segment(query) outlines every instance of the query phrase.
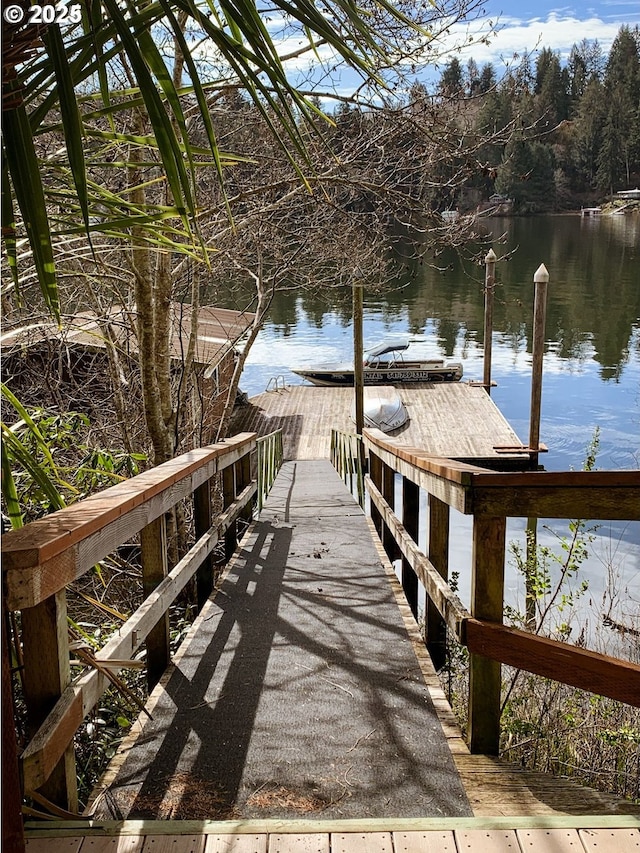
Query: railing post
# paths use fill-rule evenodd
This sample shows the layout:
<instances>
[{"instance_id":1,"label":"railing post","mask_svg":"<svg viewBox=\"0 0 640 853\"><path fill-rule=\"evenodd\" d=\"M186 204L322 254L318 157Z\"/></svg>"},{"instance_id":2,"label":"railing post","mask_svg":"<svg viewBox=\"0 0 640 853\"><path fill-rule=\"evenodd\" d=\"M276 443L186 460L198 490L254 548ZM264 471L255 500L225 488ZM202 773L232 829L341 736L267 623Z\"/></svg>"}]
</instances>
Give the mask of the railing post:
<instances>
[{"instance_id":1,"label":"railing post","mask_svg":"<svg viewBox=\"0 0 640 853\"><path fill-rule=\"evenodd\" d=\"M402 519L403 525L414 542L418 543L419 529L420 492L419 486L406 477L402 478L402 496L403 500ZM407 560L403 556L401 580L406 599L415 618L418 616L418 577L411 567Z\"/></svg>"},{"instance_id":2,"label":"railing post","mask_svg":"<svg viewBox=\"0 0 640 853\"><path fill-rule=\"evenodd\" d=\"M365 447L362 434L358 434L356 438L357 462L357 472L356 470L358 495L360 505L364 508L364 479L366 467L366 462Z\"/></svg>"},{"instance_id":3,"label":"railing post","mask_svg":"<svg viewBox=\"0 0 640 853\"><path fill-rule=\"evenodd\" d=\"M382 467L382 460L372 450L370 453L370 472L371 480L379 491L382 491L382 480L383 476ZM383 525L381 515L372 502L370 512L372 522L381 540L382 540L382 533Z\"/></svg>"},{"instance_id":4,"label":"railing post","mask_svg":"<svg viewBox=\"0 0 640 853\"><path fill-rule=\"evenodd\" d=\"M541 264L534 275L534 317L532 351L532 378L529 446L531 453L531 464L537 467L538 459L541 412L542 382L545 332L547 291L549 279L549 274L544 264Z\"/></svg>"},{"instance_id":5,"label":"railing post","mask_svg":"<svg viewBox=\"0 0 640 853\"><path fill-rule=\"evenodd\" d=\"M235 465L230 465L223 469L223 508L225 509L232 504L236 495L235 478ZM236 524L234 521L225 533L225 544L224 553L225 561L228 561L234 553L237 543L237 533Z\"/></svg>"},{"instance_id":6,"label":"railing post","mask_svg":"<svg viewBox=\"0 0 640 853\"><path fill-rule=\"evenodd\" d=\"M24 609L21 616L24 665L24 688L29 730L31 737L44 721L70 682L70 673L66 594L64 588L36 606ZM71 812L78 812L78 802L74 749L72 744L40 790L43 796L53 803Z\"/></svg>"},{"instance_id":7,"label":"railing post","mask_svg":"<svg viewBox=\"0 0 640 853\"><path fill-rule=\"evenodd\" d=\"M166 519L165 515L161 515L141 530L140 534L143 586L143 593L146 598L168 574ZM169 626L169 615L166 611L146 637L147 667L147 681L150 692L155 686L170 663Z\"/></svg>"},{"instance_id":8,"label":"railing post","mask_svg":"<svg viewBox=\"0 0 640 853\"><path fill-rule=\"evenodd\" d=\"M208 480L194 490L194 523L196 540L200 539L211 528L212 518L211 481ZM197 570L196 577L197 606L199 612L213 591L214 577L214 568L213 557L210 553Z\"/></svg>"},{"instance_id":9,"label":"railing post","mask_svg":"<svg viewBox=\"0 0 640 853\"><path fill-rule=\"evenodd\" d=\"M2 848L5 853L24 853L25 845L23 822L21 810L22 804L21 788L14 720L13 697L10 666L9 637L6 629L8 616L6 609L2 607L2 693L1 697L2 745Z\"/></svg>"},{"instance_id":10,"label":"railing post","mask_svg":"<svg viewBox=\"0 0 640 853\"><path fill-rule=\"evenodd\" d=\"M429 534L427 550L427 555L430 561L444 580L448 581L448 564L450 513L449 506L434 496L429 494ZM426 616L426 630L427 646L436 670L442 669L446 662L446 623L431 600L427 597Z\"/></svg>"},{"instance_id":11,"label":"railing post","mask_svg":"<svg viewBox=\"0 0 640 853\"><path fill-rule=\"evenodd\" d=\"M356 434L362 435L364 427L364 398L363 335L363 281L355 281L352 288L353 310L353 337L354 359L354 384L355 406L355 418Z\"/></svg>"},{"instance_id":12,"label":"railing post","mask_svg":"<svg viewBox=\"0 0 640 853\"><path fill-rule=\"evenodd\" d=\"M503 623L503 604L506 519L502 517L474 516L471 591L471 616L496 623ZM499 750L501 693L501 663L473 654L470 659L468 742L471 753L497 755Z\"/></svg>"},{"instance_id":13,"label":"railing post","mask_svg":"<svg viewBox=\"0 0 640 853\"><path fill-rule=\"evenodd\" d=\"M382 487L381 492L384 499L392 510L395 508L395 472L392 467L382 462ZM383 527L382 544L389 559L392 563L399 555L399 550L394 538L387 525L383 523Z\"/></svg>"},{"instance_id":14,"label":"railing post","mask_svg":"<svg viewBox=\"0 0 640 853\"><path fill-rule=\"evenodd\" d=\"M264 501L265 485L265 443L262 441L258 441L256 447L256 468L257 484L256 507L257 514L260 515Z\"/></svg>"},{"instance_id":15,"label":"railing post","mask_svg":"<svg viewBox=\"0 0 640 853\"><path fill-rule=\"evenodd\" d=\"M249 453L247 453L237 462L237 491L239 495L244 488L250 484L251 480L251 463ZM248 526L252 519L252 510L251 501L249 501L242 511L240 516ZM271 444L273 448L274 464L275 469L275 440L272 440Z\"/></svg>"}]
</instances>

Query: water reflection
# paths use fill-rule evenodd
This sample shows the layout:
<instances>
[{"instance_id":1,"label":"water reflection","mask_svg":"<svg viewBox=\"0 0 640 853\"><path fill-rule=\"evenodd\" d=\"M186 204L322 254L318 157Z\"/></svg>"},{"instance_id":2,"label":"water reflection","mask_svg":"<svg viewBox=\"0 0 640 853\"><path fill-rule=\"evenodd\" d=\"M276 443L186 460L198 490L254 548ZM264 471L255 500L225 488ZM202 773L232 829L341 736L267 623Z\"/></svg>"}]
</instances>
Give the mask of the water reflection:
<instances>
[{"instance_id":1,"label":"water reflection","mask_svg":"<svg viewBox=\"0 0 640 853\"><path fill-rule=\"evenodd\" d=\"M500 259L496 268L496 301L494 311L494 326L504 346L511 346L515 352L531 350L532 325L533 273L544 262L550 274L547 325L548 347L562 359L595 361L600 365L602 379L618 381L629 361L631 345L638 346L634 333L640 314L640 253L640 216L612 216L584 219L574 216L487 220L485 226ZM417 334L425 332L425 323L434 322L434 341L441 356L452 357L459 347L460 338L482 341L484 267L450 252L437 257L438 270L425 262L410 269L384 293L366 292L366 304L369 318L375 317L382 329ZM328 322L339 321L346 329L351 321L351 295L348 287L337 287L329 291L279 295L274 301L269 325L283 337L290 337L301 323L323 332Z\"/></svg>"},{"instance_id":2,"label":"water reflection","mask_svg":"<svg viewBox=\"0 0 640 853\"><path fill-rule=\"evenodd\" d=\"M550 449L543 462L548 470L580 469L596 426L601 431L597 466L602 469L640 468L640 216L585 217L561 216L510 220L486 220L498 256L510 258L497 264L492 376L499 383L492 396L523 442L527 442L530 398L533 275L542 262L550 273L543 388L541 439ZM384 293L365 292L364 344L369 347L387 336L410 333L423 336L427 353L464 363L465 379L482 379L484 267L450 253L437 259L441 272L422 264L404 272L416 275L399 279ZM289 370L300 364L348 359L352 357L351 290L342 286L328 293L305 292L280 295L275 301L271 315L251 353L241 387L251 395L263 392L270 377L283 374L290 385L302 381ZM614 609L622 621L637 611L640 594L640 524L612 524L599 530L582 573L591 583L585 606L591 601L598 622L605 603L612 563L620 575L618 600ZM470 557L469 517L458 516L450 563L468 580ZM507 567L508 596L512 603L521 596L520 580L512 566ZM523 538L524 521L509 521L509 538ZM540 541L553 545L554 534L543 530ZM559 533L567 533L562 521L549 523Z\"/></svg>"}]
</instances>

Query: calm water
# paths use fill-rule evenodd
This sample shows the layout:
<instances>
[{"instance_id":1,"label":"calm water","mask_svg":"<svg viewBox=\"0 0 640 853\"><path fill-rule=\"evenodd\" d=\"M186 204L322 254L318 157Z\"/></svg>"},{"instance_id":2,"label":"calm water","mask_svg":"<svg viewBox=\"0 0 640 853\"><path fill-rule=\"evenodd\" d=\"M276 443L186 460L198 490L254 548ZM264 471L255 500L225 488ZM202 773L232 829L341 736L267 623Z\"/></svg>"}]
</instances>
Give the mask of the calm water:
<instances>
[{"instance_id":1,"label":"calm water","mask_svg":"<svg viewBox=\"0 0 640 853\"><path fill-rule=\"evenodd\" d=\"M498 384L491 395L525 444L528 440L534 272L544 262L550 275L548 295L541 432L541 439L550 449L542 460L549 471L581 467L596 426L600 431L599 469L640 468L640 216L590 218L570 216L486 220L486 226L499 261L496 267L492 377ZM484 267L456 257L439 256L439 272L424 265L410 284L395 286L384 294L365 291L364 338L365 348L390 335L410 334L423 336L425 353L464 362L465 379L482 379ZM304 293L279 297L249 357L241 387L251 395L263 392L270 377L282 374L289 385L302 382L290 370L293 365L352 358L351 296L346 287L326 295ZM604 524L599 530L585 568L595 620L612 603L601 595L612 586L608 577L612 572L617 578L612 612L623 621L637 616L640 597L640 524ZM461 571L461 597L468 598L464 580L468 576L470 519L457 517L450 564ZM522 595L515 569L507 567L507 582L513 601ZM509 524L509 539L520 538L523 524L517 519ZM540 539L547 544L553 544L556 534L542 529ZM566 533L559 522L551 522L554 532Z\"/></svg>"}]
</instances>

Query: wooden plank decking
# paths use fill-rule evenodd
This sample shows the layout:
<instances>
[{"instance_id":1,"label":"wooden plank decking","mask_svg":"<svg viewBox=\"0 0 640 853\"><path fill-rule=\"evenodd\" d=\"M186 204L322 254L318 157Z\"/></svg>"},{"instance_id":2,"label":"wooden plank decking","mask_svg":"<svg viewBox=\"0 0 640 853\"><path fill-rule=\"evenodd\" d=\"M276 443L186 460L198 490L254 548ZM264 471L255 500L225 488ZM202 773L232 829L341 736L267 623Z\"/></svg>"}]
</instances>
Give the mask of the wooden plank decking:
<instances>
[{"instance_id":1,"label":"wooden plank decking","mask_svg":"<svg viewBox=\"0 0 640 853\"><path fill-rule=\"evenodd\" d=\"M603 819L583 822L548 820L482 820L461 818L456 821L395 821L327 824L321 828L302 821L294 823L260 822L230 825L212 822L168 823L160 825L156 822L127 822L81 831L77 824L60 830L59 824L47 830L44 826L27 833L27 853L636 853L640 847L640 830L637 819Z\"/></svg>"},{"instance_id":2,"label":"wooden plank decking","mask_svg":"<svg viewBox=\"0 0 640 853\"><path fill-rule=\"evenodd\" d=\"M410 418L407 424L392 435L406 444L419 447L429 453L449 458L472 460L479 464L483 462L524 467L529 464L529 453L503 453L496 448L521 446L521 441L483 387L456 382L448 383L417 383L397 388L408 410ZM329 457L331 428L351 432L356 430L350 416L353 399L353 387L289 386L284 390L266 392L251 398L248 404L237 408L232 424L231 433L250 431L263 435L279 428L283 429L285 459L320 459Z\"/></svg>"},{"instance_id":3,"label":"wooden plank decking","mask_svg":"<svg viewBox=\"0 0 640 853\"><path fill-rule=\"evenodd\" d=\"M364 542L360 545L355 563L344 551L355 540L353 529L360 510L345 491L343 500L320 494L322 485L337 477L328 468L313 483L306 481L302 504L296 507L291 486L304 462L285 465L284 476L290 478L272 491L270 509L265 512L267 528L260 535L254 523L254 531L241 546L234 563L250 560L246 573L239 572L222 589L222 610L218 614L214 598L198 618L214 636L221 616L237 624L237 629L226 627L233 641L226 661L221 662L222 680L219 684L213 675L200 623L194 624L189 639L175 661L178 682L171 685L171 674L156 688L149 707L154 717L153 721L143 718L100 788L101 794L98 798L113 802L119 785L124 792L145 781L144 760L129 762L138 744L154 766L152 784L158 783L159 801L165 818L182 817L180 824L185 830L191 818L219 816L206 805L197 814L174 811L174 804L183 798L190 765L182 765L190 755L188 711L192 706L198 714L206 712L207 723L197 719L193 753L198 773L224 771L230 748L237 751L238 737L244 732L246 753L237 767L234 790L255 791L265 780L274 782L291 773L289 784L294 784L299 765L317 748L314 742L327 738L336 744L335 735L342 734L343 720L349 720L349 711L343 708L335 718L337 704L359 691L368 656L347 660L341 652L345 641L352 651L364 642L366 632L353 625L342 632L337 622L339 612L349 609L344 582L355 581L358 594L352 609L362 613L366 625L373 619L378 634L382 629L371 603L365 605L364 592L369 574L352 578L354 568L363 560ZM627 816L640 815L640 808L565 780L507 765L495 758L470 754L448 704L400 587L379 543L375 540L378 557L391 587L440 728L465 792L471 811L466 813L492 820L497 816L514 819L526 816L539 820L574 815L584 822L578 826L593 826L594 815L614 815L612 827L626 826ZM274 650L295 653L279 674L272 666L272 653L263 658L262 687L257 690L250 663L261 618L251 599L265 595L274 613L261 621L273 627ZM330 812L324 807L313 813L315 828L327 826L325 834L332 832L327 819L358 818L352 831L392 832L402 814L393 810L371 811L367 794L363 810ZM235 826L237 817L244 827L252 827L256 817L279 817L278 831L291 832L291 821L299 812L278 811L277 788L271 784L266 810L257 813L231 800L222 811L227 820L220 824L219 834ZM351 729L338 758L346 760L344 779L353 782L358 754L368 750L375 727L365 718L373 706L367 701L355 716L365 736ZM243 782L251 748L251 728L238 727L247 716L247 698L242 689L238 694L239 706L231 696L237 686L249 685L254 701L248 716L256 721L258 732L258 761L268 760L259 771L260 779L251 777L248 786ZM287 567L291 564L292 575L283 574L277 596L265 589L263 575L268 562L257 547L260 536ZM131 800L128 793L115 811L97 811L95 818L108 823L110 819L153 818L153 813L128 813L122 806ZM309 741L307 720L309 707L315 708L313 719L317 730L315 715L325 710L335 722L321 730ZM278 544L284 535L287 542L298 525L307 527L307 541L293 546L293 539L283 551ZM298 714L293 707L288 685L293 680L308 711ZM260 695L265 689L278 706L260 717ZM167 773L162 770L158 755L164 741L174 762ZM329 576L328 559L333 548L340 561L338 575L333 579ZM184 707L177 727L172 727L170 711L179 700ZM375 829L360 820L368 815L389 819L388 825L377 824ZM321 649L326 649L329 669L317 669ZM429 812L419 808L404 814L421 821ZM161 712L162 695L167 698L169 727ZM240 584L240 603L232 604L233 587ZM312 700L313 692L319 686L331 692L331 696L320 695ZM316 663L304 663L304 649L311 650ZM303 621L299 625L290 605L301 610ZM338 535L336 525L346 521L348 532ZM229 680L234 666L241 670L232 684ZM219 788L210 806L220 807ZM283 610L278 605L279 596L289 601ZM377 772L383 776L388 763L385 759ZM419 749L411 762L420 761L424 756ZM329 604L329 612L323 616L319 607ZM345 639L334 648L334 639L343 635ZM284 760L276 747L283 741ZM374 679L373 686L383 677L381 669ZM298 744L301 738L309 745L301 750ZM216 710L223 698L228 707ZM309 768L317 775L313 758ZM344 824L336 832L348 832ZM421 732L417 740L424 741L425 733ZM372 588L381 588L379 579ZM357 677L349 681L349 672ZM259 835L271 835L267 829ZM376 767L378 758L371 759Z\"/></svg>"}]
</instances>

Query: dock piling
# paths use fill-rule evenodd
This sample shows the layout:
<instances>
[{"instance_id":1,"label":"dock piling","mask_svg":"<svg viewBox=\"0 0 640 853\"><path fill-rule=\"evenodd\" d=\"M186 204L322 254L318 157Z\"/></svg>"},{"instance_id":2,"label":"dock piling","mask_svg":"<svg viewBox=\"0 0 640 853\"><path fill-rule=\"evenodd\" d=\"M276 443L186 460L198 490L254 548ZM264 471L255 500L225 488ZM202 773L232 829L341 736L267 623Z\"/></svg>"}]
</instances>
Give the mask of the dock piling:
<instances>
[{"instance_id":1,"label":"dock piling","mask_svg":"<svg viewBox=\"0 0 640 853\"><path fill-rule=\"evenodd\" d=\"M485 304L484 327L484 349L483 372L483 384L488 394L491 394L491 372L492 350L493 310L493 302L495 279L495 270L496 256L494 250L490 249L485 258Z\"/></svg>"},{"instance_id":2,"label":"dock piling","mask_svg":"<svg viewBox=\"0 0 640 853\"><path fill-rule=\"evenodd\" d=\"M549 279L549 274L544 264L541 264L534 274L534 284L535 288L532 354L532 379L529 448L536 455L532 455L532 463L536 464L539 445L541 410L542 378L545 332L547 290Z\"/></svg>"}]
</instances>

